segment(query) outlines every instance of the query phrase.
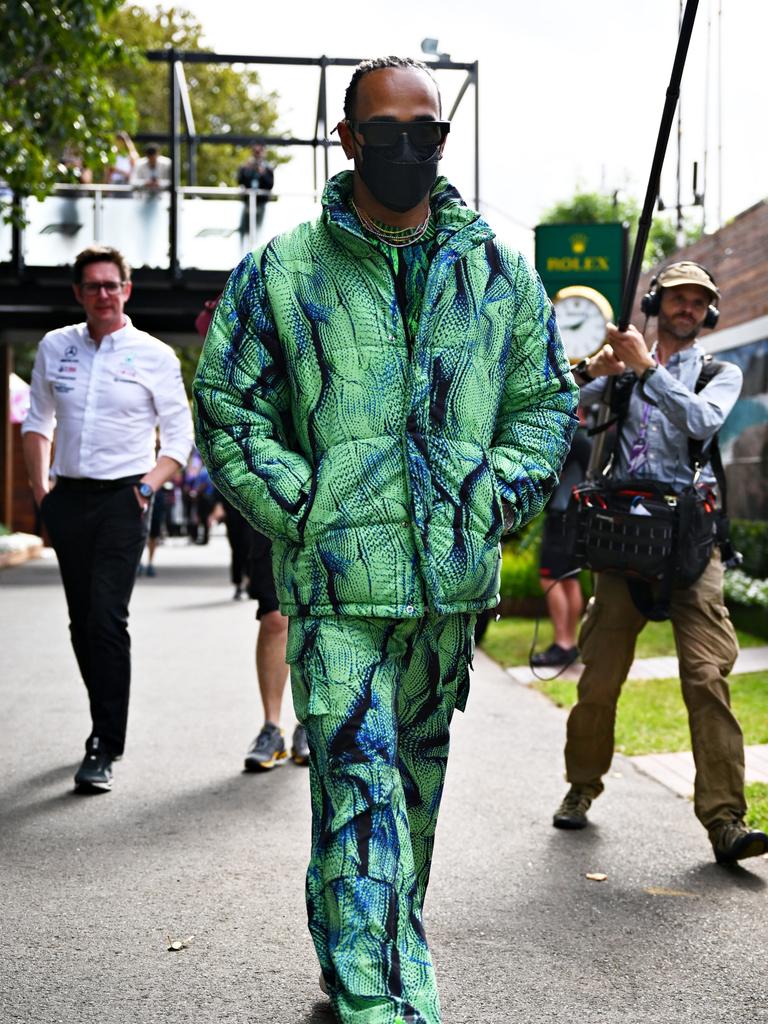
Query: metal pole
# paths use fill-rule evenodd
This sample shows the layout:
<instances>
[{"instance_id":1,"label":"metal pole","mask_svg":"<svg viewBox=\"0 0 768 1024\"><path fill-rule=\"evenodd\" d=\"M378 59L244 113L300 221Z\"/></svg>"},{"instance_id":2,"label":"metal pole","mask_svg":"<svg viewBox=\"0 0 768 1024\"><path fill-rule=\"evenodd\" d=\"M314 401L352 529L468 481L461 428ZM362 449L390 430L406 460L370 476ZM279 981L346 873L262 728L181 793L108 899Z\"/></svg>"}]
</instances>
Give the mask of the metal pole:
<instances>
[{"instance_id":1,"label":"metal pole","mask_svg":"<svg viewBox=\"0 0 768 1024\"><path fill-rule=\"evenodd\" d=\"M480 169L479 146L479 113L480 109L479 102L479 62L475 61L473 65L473 70L475 90L475 143L474 166L474 208L479 211L480 201Z\"/></svg>"},{"instance_id":2,"label":"metal pole","mask_svg":"<svg viewBox=\"0 0 768 1024\"><path fill-rule=\"evenodd\" d=\"M682 102L678 99L677 110L677 156L676 179L676 244L678 248L682 247L684 239L682 201ZM683 11L683 0L679 0L678 27L678 32L681 31Z\"/></svg>"},{"instance_id":3,"label":"metal pole","mask_svg":"<svg viewBox=\"0 0 768 1024\"><path fill-rule=\"evenodd\" d=\"M637 233L629 271L625 282L618 325L620 331L626 331L629 324L642 265L643 256L659 191L659 181L679 95L681 81L699 0L687 0L686 8L682 19L677 48L669 83L643 207L639 220ZM589 479L593 479L600 474L606 435L604 430L597 435L593 445L587 475ZM609 376L604 392L596 427L605 426L610 416L610 407L614 378Z\"/></svg>"},{"instance_id":4,"label":"metal pole","mask_svg":"<svg viewBox=\"0 0 768 1024\"><path fill-rule=\"evenodd\" d=\"M723 225L722 202L723 189L722 158L722 2L718 6L717 61L717 172L718 185L717 198L717 228L720 229Z\"/></svg>"},{"instance_id":5,"label":"metal pole","mask_svg":"<svg viewBox=\"0 0 768 1024\"><path fill-rule=\"evenodd\" d=\"M177 280L181 277L178 258L179 244L179 227L178 192L180 181L180 158L179 117L180 109L178 81L176 70L176 52L172 47L168 52L169 80L169 146L171 162L171 174L169 204L169 269L171 278Z\"/></svg>"},{"instance_id":6,"label":"metal pole","mask_svg":"<svg viewBox=\"0 0 768 1024\"><path fill-rule=\"evenodd\" d=\"M103 233L103 194L98 188L93 193L94 213L94 241L101 242Z\"/></svg>"},{"instance_id":7,"label":"metal pole","mask_svg":"<svg viewBox=\"0 0 768 1024\"><path fill-rule=\"evenodd\" d=\"M258 190L250 187L247 191L248 213L248 219L249 251L254 250L256 243L256 224L257 202L257 194Z\"/></svg>"},{"instance_id":8,"label":"metal pole","mask_svg":"<svg viewBox=\"0 0 768 1024\"><path fill-rule=\"evenodd\" d=\"M24 273L25 265L23 245L23 230L20 226L23 216L23 202L20 193L14 193L12 199L12 207L14 219L12 223L12 264L16 275L20 280Z\"/></svg>"},{"instance_id":9,"label":"metal pole","mask_svg":"<svg viewBox=\"0 0 768 1024\"><path fill-rule=\"evenodd\" d=\"M638 231L629 272L623 294L619 329L624 332L629 324L637 284L640 276L643 256L649 233L655 205L659 190L659 182L675 110L679 95L681 80L699 0L687 0L676 53L667 93L643 208L638 225Z\"/></svg>"},{"instance_id":10,"label":"metal pole","mask_svg":"<svg viewBox=\"0 0 768 1024\"><path fill-rule=\"evenodd\" d=\"M319 110L319 115L323 132L322 142L323 148L324 185L328 181L329 175L329 149L327 144L328 132L327 97L327 76L326 71L328 60L324 54L320 59L321 72L320 77Z\"/></svg>"},{"instance_id":11,"label":"metal pole","mask_svg":"<svg viewBox=\"0 0 768 1024\"><path fill-rule=\"evenodd\" d=\"M187 137L188 141L188 184L194 187L197 183L197 172L196 174L198 151L197 139L188 133Z\"/></svg>"}]
</instances>

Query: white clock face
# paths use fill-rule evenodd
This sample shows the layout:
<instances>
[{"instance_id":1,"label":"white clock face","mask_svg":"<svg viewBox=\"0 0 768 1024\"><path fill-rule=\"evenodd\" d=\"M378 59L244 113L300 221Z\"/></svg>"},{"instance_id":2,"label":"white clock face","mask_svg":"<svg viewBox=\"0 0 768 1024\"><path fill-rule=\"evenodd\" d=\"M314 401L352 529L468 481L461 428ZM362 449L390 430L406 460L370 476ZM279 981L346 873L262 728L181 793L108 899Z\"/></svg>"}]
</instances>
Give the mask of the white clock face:
<instances>
[{"instance_id":1,"label":"white clock face","mask_svg":"<svg viewBox=\"0 0 768 1024\"><path fill-rule=\"evenodd\" d=\"M606 325L606 318L597 304L591 299L582 295L568 295L554 300L558 325L567 355L571 361L579 361L597 352L605 341Z\"/></svg>"}]
</instances>

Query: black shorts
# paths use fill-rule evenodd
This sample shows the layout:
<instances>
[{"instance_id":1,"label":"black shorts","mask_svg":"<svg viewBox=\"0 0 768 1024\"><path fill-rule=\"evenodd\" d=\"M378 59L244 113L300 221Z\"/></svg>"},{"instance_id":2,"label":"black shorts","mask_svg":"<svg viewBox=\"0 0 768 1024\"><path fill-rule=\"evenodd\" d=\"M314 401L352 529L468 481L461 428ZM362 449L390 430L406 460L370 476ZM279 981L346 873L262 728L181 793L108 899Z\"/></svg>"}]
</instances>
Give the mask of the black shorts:
<instances>
[{"instance_id":1,"label":"black shorts","mask_svg":"<svg viewBox=\"0 0 768 1024\"><path fill-rule=\"evenodd\" d=\"M540 550L540 575L548 579L556 579L571 571L575 567L567 546L565 528L567 515L563 512L548 512L545 518Z\"/></svg>"},{"instance_id":2,"label":"black shorts","mask_svg":"<svg viewBox=\"0 0 768 1024\"><path fill-rule=\"evenodd\" d=\"M247 594L250 598L258 601L258 607L255 618L259 619L267 613L279 610L279 603L276 592L273 577L271 543L269 539L255 531L251 531L251 540L246 569L248 580Z\"/></svg>"}]
</instances>

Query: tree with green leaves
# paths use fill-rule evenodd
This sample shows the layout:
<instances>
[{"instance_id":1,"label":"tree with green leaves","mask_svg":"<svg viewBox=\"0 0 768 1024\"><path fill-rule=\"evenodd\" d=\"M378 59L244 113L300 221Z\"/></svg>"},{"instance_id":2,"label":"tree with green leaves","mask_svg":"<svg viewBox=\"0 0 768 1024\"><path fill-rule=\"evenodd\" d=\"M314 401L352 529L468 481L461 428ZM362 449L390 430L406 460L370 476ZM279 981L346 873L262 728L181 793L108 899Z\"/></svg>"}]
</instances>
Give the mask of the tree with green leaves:
<instances>
[{"instance_id":1,"label":"tree with green leaves","mask_svg":"<svg viewBox=\"0 0 768 1024\"><path fill-rule=\"evenodd\" d=\"M33 3L26 0L0 0L0 155L0 175L10 189L22 195L46 196L57 181L76 181L83 167L97 173L111 161L115 132L120 129L132 130L136 124L133 98L114 87L111 76L117 68L138 68L139 57L104 25L119 5L119 0L43 0ZM20 212L5 208L4 214L20 221Z\"/></svg>"},{"instance_id":2,"label":"tree with green leaves","mask_svg":"<svg viewBox=\"0 0 768 1024\"><path fill-rule=\"evenodd\" d=\"M201 134L273 135L278 118L277 93L263 90L259 74L252 70L240 70L228 65L184 64L196 131ZM144 51L173 49L185 51L207 51L202 26L193 13L180 7L146 9L135 4L126 4L117 9L108 22L109 30L130 46ZM140 66L117 66L112 76L113 88L134 97L138 110L138 130L146 132L167 132L169 127L169 85L168 64L147 61ZM236 185L237 169L248 153L241 147L226 145L201 145L198 150L197 183L204 186ZM279 161L275 154L269 154L273 163Z\"/></svg>"},{"instance_id":3,"label":"tree with green leaves","mask_svg":"<svg viewBox=\"0 0 768 1024\"><path fill-rule=\"evenodd\" d=\"M630 224L630 245L634 245L640 213L640 204L632 197L623 197L616 193L608 194L577 190L571 198L556 203L542 215L541 224L567 223L586 224L621 222ZM677 249L675 225L668 215L656 215L653 219L644 255L643 266L647 269L661 262ZM686 244L697 240L701 235L701 228L695 226L688 220L684 227Z\"/></svg>"}]
</instances>

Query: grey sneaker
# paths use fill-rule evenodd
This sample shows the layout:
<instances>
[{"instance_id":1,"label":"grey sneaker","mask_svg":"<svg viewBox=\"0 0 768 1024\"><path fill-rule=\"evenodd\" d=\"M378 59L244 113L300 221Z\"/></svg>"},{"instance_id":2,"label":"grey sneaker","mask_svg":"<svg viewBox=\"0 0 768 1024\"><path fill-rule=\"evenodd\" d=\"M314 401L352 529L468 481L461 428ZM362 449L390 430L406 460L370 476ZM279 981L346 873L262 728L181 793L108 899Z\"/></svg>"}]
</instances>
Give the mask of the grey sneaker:
<instances>
[{"instance_id":1,"label":"grey sneaker","mask_svg":"<svg viewBox=\"0 0 768 1024\"><path fill-rule=\"evenodd\" d=\"M278 726L270 722L266 722L247 752L244 763L246 771L259 771L268 770L284 762L288 756L285 748L283 732Z\"/></svg>"},{"instance_id":2,"label":"grey sneaker","mask_svg":"<svg viewBox=\"0 0 768 1024\"><path fill-rule=\"evenodd\" d=\"M569 790L553 817L553 826L562 829L581 829L587 826L588 822L586 813L590 806L593 798L591 794L573 785Z\"/></svg>"},{"instance_id":3,"label":"grey sneaker","mask_svg":"<svg viewBox=\"0 0 768 1024\"><path fill-rule=\"evenodd\" d=\"M292 736L291 759L295 764L303 766L308 765L310 756L305 728L298 723Z\"/></svg>"},{"instance_id":4,"label":"grey sneaker","mask_svg":"<svg viewBox=\"0 0 768 1024\"><path fill-rule=\"evenodd\" d=\"M85 756L74 777L75 786L84 791L111 791L113 777L112 768L113 756L102 747L98 737L94 737L89 740Z\"/></svg>"},{"instance_id":5,"label":"grey sneaker","mask_svg":"<svg viewBox=\"0 0 768 1024\"><path fill-rule=\"evenodd\" d=\"M768 836L761 831L748 829L742 820L736 820L729 822L723 823L710 830L709 835L717 863L724 864L734 863L740 860L761 855L768 852Z\"/></svg>"}]
</instances>

